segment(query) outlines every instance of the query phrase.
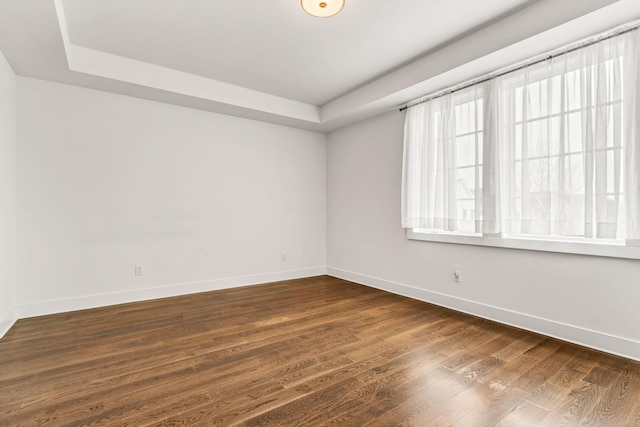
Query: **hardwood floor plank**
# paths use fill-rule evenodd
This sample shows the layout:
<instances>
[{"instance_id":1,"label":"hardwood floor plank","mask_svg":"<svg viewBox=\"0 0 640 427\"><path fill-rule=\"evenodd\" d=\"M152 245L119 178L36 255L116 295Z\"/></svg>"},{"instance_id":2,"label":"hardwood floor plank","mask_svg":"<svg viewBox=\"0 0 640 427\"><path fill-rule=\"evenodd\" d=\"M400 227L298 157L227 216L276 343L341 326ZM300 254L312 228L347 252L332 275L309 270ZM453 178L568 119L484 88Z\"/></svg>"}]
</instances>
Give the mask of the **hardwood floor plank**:
<instances>
[{"instance_id":1,"label":"hardwood floor plank","mask_svg":"<svg viewBox=\"0 0 640 427\"><path fill-rule=\"evenodd\" d=\"M606 392L606 389L599 387L588 382L582 382L580 386L570 392L567 399L566 403L557 410L547 416L544 421L544 425L555 426L593 425L594 420L591 413L593 409Z\"/></svg>"},{"instance_id":2,"label":"hardwood floor plank","mask_svg":"<svg viewBox=\"0 0 640 427\"><path fill-rule=\"evenodd\" d=\"M321 425L387 426L598 425L618 426L640 425L640 363L635 362L331 277L322 276L19 320L0 342L0 426L35 425L67 426L244 425L312 426Z\"/></svg>"},{"instance_id":3,"label":"hardwood floor plank","mask_svg":"<svg viewBox=\"0 0 640 427\"><path fill-rule=\"evenodd\" d=\"M497 423L496 422L495 427L511 427L515 426L524 427L539 427L548 414L548 411L533 404L525 401L515 408Z\"/></svg>"},{"instance_id":4,"label":"hardwood floor plank","mask_svg":"<svg viewBox=\"0 0 640 427\"><path fill-rule=\"evenodd\" d=\"M625 414L633 413L633 402L640 402L640 381L634 380L632 372L624 370L621 375L617 375L604 394L594 407L592 418L597 420L597 424L615 426L619 419L624 418Z\"/></svg>"},{"instance_id":5,"label":"hardwood floor plank","mask_svg":"<svg viewBox=\"0 0 640 427\"><path fill-rule=\"evenodd\" d=\"M493 384L481 383L474 386L477 390L471 390L479 396L472 396L478 402L473 409L450 423L450 425L463 427L474 426L491 426L495 424L497 420L501 420L521 404L531 392L521 390L517 388L505 388L495 389ZM490 390L483 388L488 386Z\"/></svg>"}]
</instances>

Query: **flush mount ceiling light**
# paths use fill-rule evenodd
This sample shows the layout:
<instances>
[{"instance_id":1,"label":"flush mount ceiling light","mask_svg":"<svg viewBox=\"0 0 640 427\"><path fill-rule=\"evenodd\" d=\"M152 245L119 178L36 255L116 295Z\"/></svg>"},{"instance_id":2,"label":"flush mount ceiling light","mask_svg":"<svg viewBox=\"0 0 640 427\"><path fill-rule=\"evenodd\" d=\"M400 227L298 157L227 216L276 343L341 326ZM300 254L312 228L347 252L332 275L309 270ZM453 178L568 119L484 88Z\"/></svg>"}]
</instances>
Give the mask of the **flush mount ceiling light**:
<instances>
[{"instance_id":1,"label":"flush mount ceiling light","mask_svg":"<svg viewBox=\"0 0 640 427\"><path fill-rule=\"evenodd\" d=\"M301 5L304 10L309 14L316 17L329 17L335 15L341 11L344 6L345 0L301 0Z\"/></svg>"}]
</instances>

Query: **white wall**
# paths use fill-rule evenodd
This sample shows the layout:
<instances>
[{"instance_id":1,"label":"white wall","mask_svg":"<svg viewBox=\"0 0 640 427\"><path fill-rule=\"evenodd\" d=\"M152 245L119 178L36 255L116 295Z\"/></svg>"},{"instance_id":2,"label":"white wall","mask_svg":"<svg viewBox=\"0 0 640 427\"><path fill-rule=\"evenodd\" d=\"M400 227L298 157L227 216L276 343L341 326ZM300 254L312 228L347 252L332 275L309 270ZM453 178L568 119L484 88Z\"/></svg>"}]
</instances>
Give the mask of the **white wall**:
<instances>
[{"instance_id":1,"label":"white wall","mask_svg":"<svg viewBox=\"0 0 640 427\"><path fill-rule=\"evenodd\" d=\"M16 201L16 77L2 53L0 53L0 338L9 329L16 319L14 309L15 277Z\"/></svg>"},{"instance_id":2,"label":"white wall","mask_svg":"<svg viewBox=\"0 0 640 427\"><path fill-rule=\"evenodd\" d=\"M328 135L327 170L328 209L327 270L329 274L451 307L640 360L640 261L437 243L407 240L405 232L400 228L400 201L403 127L404 115L396 111L334 132ZM453 284L453 272L455 265L462 269L462 284Z\"/></svg>"},{"instance_id":3,"label":"white wall","mask_svg":"<svg viewBox=\"0 0 640 427\"><path fill-rule=\"evenodd\" d=\"M326 200L326 135L86 89L18 77L18 189L17 302L20 317L226 287L321 274L325 272ZM134 264L143 264L144 275L134 276Z\"/></svg>"}]
</instances>

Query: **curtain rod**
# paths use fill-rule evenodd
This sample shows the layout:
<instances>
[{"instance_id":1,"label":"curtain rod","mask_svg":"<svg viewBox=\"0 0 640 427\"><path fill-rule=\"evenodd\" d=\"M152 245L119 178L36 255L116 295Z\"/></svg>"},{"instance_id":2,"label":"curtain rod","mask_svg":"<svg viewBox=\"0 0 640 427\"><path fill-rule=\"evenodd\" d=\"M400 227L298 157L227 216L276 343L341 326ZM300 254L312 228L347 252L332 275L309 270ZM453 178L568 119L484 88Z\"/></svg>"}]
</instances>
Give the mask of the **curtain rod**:
<instances>
[{"instance_id":1,"label":"curtain rod","mask_svg":"<svg viewBox=\"0 0 640 427\"><path fill-rule=\"evenodd\" d=\"M570 47L557 53L551 54L532 62L526 62L498 73L485 76L462 85L462 86L451 89L445 89L444 91L428 96L424 99L405 105L398 110L402 112L410 108L430 101L489 81L525 68L531 66L539 64L550 60L585 48L615 37L640 29L640 23L636 23L629 27L624 27L614 31L608 35L596 38L579 44L578 46Z\"/></svg>"}]
</instances>

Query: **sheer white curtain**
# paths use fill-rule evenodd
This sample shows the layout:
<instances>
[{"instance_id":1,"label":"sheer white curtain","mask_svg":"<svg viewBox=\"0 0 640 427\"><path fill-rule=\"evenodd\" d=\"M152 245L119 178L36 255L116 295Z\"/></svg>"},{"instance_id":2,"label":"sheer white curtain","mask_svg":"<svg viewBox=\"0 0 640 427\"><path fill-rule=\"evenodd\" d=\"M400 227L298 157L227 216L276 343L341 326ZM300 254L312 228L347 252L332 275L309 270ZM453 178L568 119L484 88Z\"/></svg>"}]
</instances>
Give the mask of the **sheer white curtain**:
<instances>
[{"instance_id":1,"label":"sheer white curtain","mask_svg":"<svg viewBox=\"0 0 640 427\"><path fill-rule=\"evenodd\" d=\"M485 83L442 96L408 109L406 116L402 197L402 227L490 234L528 235L612 239L625 239L632 244L640 242L640 31L633 30L498 77Z\"/></svg>"},{"instance_id":2,"label":"sheer white curtain","mask_svg":"<svg viewBox=\"0 0 640 427\"><path fill-rule=\"evenodd\" d=\"M484 86L478 85L442 96L408 109L405 125L405 135L402 198L402 225L406 228L418 228L475 233L483 232L483 188L484 178L483 153L485 149Z\"/></svg>"},{"instance_id":3,"label":"sheer white curtain","mask_svg":"<svg viewBox=\"0 0 640 427\"><path fill-rule=\"evenodd\" d=\"M638 32L633 32L605 40L495 79L503 86L501 101L505 112L501 117L507 131L506 138L500 142L502 158L507 166L502 176L504 200L502 233L515 234L615 239L624 239L626 235L623 181L625 146L631 147L637 143L637 138L623 141L623 123L637 123L639 118L626 114L623 121L623 111L629 112L624 103L638 97L637 73L635 82L624 80L624 66L627 61L632 62L637 53L630 55L627 46L637 40ZM640 164L636 164L627 169L638 171Z\"/></svg>"}]
</instances>

